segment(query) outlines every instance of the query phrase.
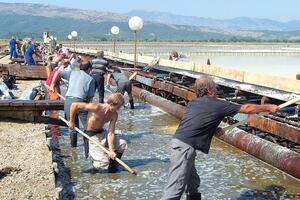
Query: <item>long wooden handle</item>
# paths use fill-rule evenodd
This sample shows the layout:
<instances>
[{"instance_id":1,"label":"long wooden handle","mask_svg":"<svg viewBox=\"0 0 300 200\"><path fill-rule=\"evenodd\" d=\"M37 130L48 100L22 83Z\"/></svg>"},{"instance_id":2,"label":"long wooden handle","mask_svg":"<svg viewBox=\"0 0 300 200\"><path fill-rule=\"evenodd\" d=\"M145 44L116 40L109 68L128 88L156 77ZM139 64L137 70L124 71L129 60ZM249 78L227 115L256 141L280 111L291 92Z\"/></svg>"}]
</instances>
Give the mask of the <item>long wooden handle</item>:
<instances>
[{"instance_id":1,"label":"long wooden handle","mask_svg":"<svg viewBox=\"0 0 300 200\"><path fill-rule=\"evenodd\" d=\"M256 117L260 117L266 114L268 114L268 112L262 112L256 115L253 115L249 117L246 119L234 124L228 126L222 129L225 131L231 130L232 129L238 126L242 125L246 123L252 119ZM300 97L296 97L298 98L295 98L291 100L279 105L279 109L281 109L292 104L296 103L296 102L300 101Z\"/></svg>"},{"instance_id":2,"label":"long wooden handle","mask_svg":"<svg viewBox=\"0 0 300 200\"><path fill-rule=\"evenodd\" d=\"M102 146L98 141L93 138L92 138L78 128L77 127L73 128L82 135L91 141L99 147L106 153L109 155L110 154L109 150ZM121 165L129 172L136 175L137 173L136 171L131 168L125 163L123 161L116 157L115 160ZM60 119L63 121L69 126L69 121L66 120L66 119L61 116L59 116L59 120Z\"/></svg>"},{"instance_id":3,"label":"long wooden handle","mask_svg":"<svg viewBox=\"0 0 300 200\"><path fill-rule=\"evenodd\" d=\"M133 72L133 73L129 78L129 80L132 80L138 73L138 71L137 71Z\"/></svg>"}]
</instances>

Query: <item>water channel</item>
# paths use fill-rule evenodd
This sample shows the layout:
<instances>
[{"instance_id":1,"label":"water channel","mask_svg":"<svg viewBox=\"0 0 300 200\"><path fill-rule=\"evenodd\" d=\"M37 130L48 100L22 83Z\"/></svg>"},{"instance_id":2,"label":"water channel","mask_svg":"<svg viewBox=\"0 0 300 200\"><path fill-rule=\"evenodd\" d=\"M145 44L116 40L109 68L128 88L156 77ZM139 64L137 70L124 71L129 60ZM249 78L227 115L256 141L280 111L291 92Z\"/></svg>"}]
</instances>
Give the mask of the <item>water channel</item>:
<instances>
[{"instance_id":1,"label":"water channel","mask_svg":"<svg viewBox=\"0 0 300 200\"><path fill-rule=\"evenodd\" d=\"M157 108L143 102L138 102L135 109L122 108L119 112L119 119L116 133L122 138L126 139L129 147L121 159L138 172L137 176L129 174L127 171L123 170L115 174L100 173L96 174L88 174L80 172L92 162L84 158L84 153L82 137L80 136L79 144L77 148L71 148L68 133L66 128L60 128L61 132L58 138L66 166L70 167L73 187L77 199L101 199L106 200L117 199L128 199L132 200L137 199L153 200L160 199L166 184L169 162L170 149L168 145L170 140L178 125L179 121L175 118ZM298 196L300 199L300 181L293 178L286 174L243 152L216 139L214 139L209 155L198 152L196 163L196 168L201 178L201 183L200 190L204 199L297 199L292 197Z\"/></svg>"},{"instance_id":2,"label":"water channel","mask_svg":"<svg viewBox=\"0 0 300 200\"><path fill-rule=\"evenodd\" d=\"M136 199L155 200L161 198L166 183L169 165L170 148L168 144L179 123L177 119L155 107L143 102L138 102L135 109L122 108L119 113L119 119L116 133L122 138L127 140L129 146L122 159L130 166L138 171L138 176L132 175L125 171L115 174L100 173L96 174L89 174L81 173L82 169L89 165L91 161L84 158L83 142L81 136L78 148L71 148L67 128L61 128L60 144L64 158L65 163L71 170L72 181L77 199L101 199L106 200L117 199ZM241 200L260 199L300 199L300 181L234 147L214 138L209 155L198 152L196 163L196 168L201 178L201 184L200 189L203 199L213 200L226 199ZM187 60L205 64L209 57L212 64L219 66L290 78L294 79L300 68L300 58L295 56L190 56ZM177 49L175 46L167 50Z\"/></svg>"}]
</instances>

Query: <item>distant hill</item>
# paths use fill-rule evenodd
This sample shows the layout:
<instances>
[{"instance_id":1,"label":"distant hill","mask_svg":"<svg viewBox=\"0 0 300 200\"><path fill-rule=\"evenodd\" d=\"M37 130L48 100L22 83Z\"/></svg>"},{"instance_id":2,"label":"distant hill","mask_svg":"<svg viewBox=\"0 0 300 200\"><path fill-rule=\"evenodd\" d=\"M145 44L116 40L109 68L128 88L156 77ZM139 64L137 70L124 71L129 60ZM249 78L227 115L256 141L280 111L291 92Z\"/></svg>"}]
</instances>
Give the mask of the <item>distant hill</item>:
<instances>
[{"instance_id":1,"label":"distant hill","mask_svg":"<svg viewBox=\"0 0 300 200\"><path fill-rule=\"evenodd\" d=\"M73 30L78 31L79 35L78 39L83 40L108 40L112 39L110 32L111 27L115 25L119 27L121 31L118 38L124 40L129 40L133 38L133 34L128 25L129 17L133 15L135 11L131 14L126 15L122 14L107 12L99 12L95 11L65 8L49 5L17 3L0 3L0 38L8 38L13 34L20 38L28 36L35 38L41 38L44 31L48 31L60 39L66 39L68 34ZM218 41L223 40L232 41L247 40L245 41L262 40L299 40L300 31L288 31L282 32L271 29L267 30L252 30L248 29L242 30L239 29L214 27L202 25L195 23L191 20L185 20L185 16L181 16L181 22L178 17L177 24L172 23L172 19L166 20L151 19L151 13L143 11L144 15L136 13L145 20L143 29L139 34L140 38L146 40L191 40ZM164 14L165 18L172 18L172 15Z\"/></svg>"},{"instance_id":2,"label":"distant hill","mask_svg":"<svg viewBox=\"0 0 300 200\"><path fill-rule=\"evenodd\" d=\"M216 19L200 17L190 16L185 16L172 14L164 12L153 12L142 10L133 10L125 15L131 16L136 15L142 17L143 19L169 24L191 25L194 26L203 26L218 29L232 29L237 30L260 31L295 31L300 30L300 21L279 22L274 20L266 19L254 18L250 18L242 17L224 20L220 20Z\"/></svg>"}]
</instances>

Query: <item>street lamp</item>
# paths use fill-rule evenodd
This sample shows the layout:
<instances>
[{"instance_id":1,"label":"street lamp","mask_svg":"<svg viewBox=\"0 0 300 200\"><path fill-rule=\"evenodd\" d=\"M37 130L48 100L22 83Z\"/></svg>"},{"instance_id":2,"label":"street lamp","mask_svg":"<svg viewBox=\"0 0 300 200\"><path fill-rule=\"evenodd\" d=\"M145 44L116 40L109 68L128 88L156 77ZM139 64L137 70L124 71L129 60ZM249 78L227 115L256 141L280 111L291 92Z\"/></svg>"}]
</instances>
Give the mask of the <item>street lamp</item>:
<instances>
[{"instance_id":1,"label":"street lamp","mask_svg":"<svg viewBox=\"0 0 300 200\"><path fill-rule=\"evenodd\" d=\"M70 33L68 36L69 41L70 40L72 39L72 35Z\"/></svg>"},{"instance_id":2,"label":"street lamp","mask_svg":"<svg viewBox=\"0 0 300 200\"><path fill-rule=\"evenodd\" d=\"M77 30L76 32L75 30L71 32L71 35L73 39L74 45L74 53L75 51L75 41L78 35Z\"/></svg>"},{"instance_id":3,"label":"street lamp","mask_svg":"<svg viewBox=\"0 0 300 200\"><path fill-rule=\"evenodd\" d=\"M132 16L134 17L131 17L128 24L129 24L129 28L134 32L135 48L134 53L134 67L137 67L137 33L141 28L142 30L143 25L143 21L140 17L136 16Z\"/></svg>"},{"instance_id":4,"label":"street lamp","mask_svg":"<svg viewBox=\"0 0 300 200\"><path fill-rule=\"evenodd\" d=\"M115 54L116 37L119 33L120 29L119 31L119 27L115 26L114 25L111 29L111 33L113 34L114 39L114 43L113 48L114 46L113 50Z\"/></svg>"}]
</instances>

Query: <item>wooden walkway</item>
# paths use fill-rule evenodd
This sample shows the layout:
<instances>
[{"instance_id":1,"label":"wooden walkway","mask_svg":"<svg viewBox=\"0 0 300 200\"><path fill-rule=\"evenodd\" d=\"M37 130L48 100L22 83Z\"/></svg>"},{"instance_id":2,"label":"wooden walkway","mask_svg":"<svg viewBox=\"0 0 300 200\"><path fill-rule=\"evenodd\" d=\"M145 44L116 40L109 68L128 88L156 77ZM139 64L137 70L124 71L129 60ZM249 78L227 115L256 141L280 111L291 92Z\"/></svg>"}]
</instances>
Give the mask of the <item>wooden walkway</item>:
<instances>
[{"instance_id":1,"label":"wooden walkway","mask_svg":"<svg viewBox=\"0 0 300 200\"><path fill-rule=\"evenodd\" d=\"M0 100L0 119L15 119L29 122L33 122L50 123L54 121L59 121L61 120L52 119L45 117L42 116L42 113L47 110L63 110L64 106L64 101L62 100L58 101L46 100L20 100L16 99L16 100L12 99L14 100Z\"/></svg>"}]
</instances>

